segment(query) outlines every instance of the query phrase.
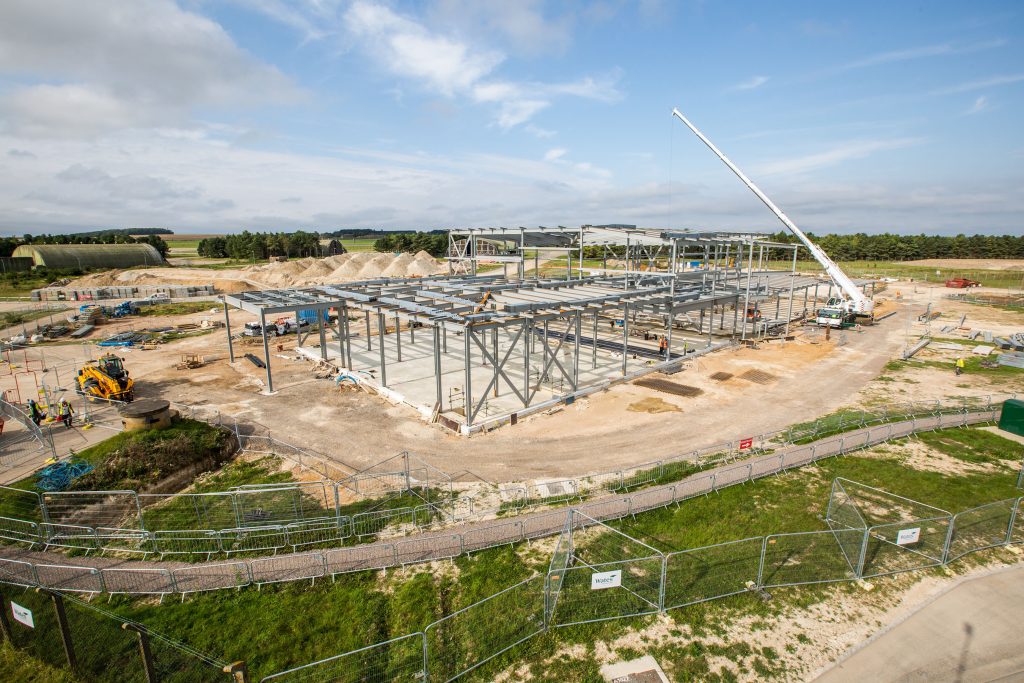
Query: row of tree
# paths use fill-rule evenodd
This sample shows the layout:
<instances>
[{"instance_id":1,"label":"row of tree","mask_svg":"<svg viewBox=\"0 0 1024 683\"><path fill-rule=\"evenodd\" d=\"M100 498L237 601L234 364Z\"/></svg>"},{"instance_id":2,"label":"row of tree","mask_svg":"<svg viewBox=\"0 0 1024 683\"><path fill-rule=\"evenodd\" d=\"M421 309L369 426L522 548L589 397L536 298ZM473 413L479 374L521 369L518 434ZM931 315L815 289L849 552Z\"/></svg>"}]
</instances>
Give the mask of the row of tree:
<instances>
[{"instance_id":1,"label":"row of tree","mask_svg":"<svg viewBox=\"0 0 1024 683\"><path fill-rule=\"evenodd\" d=\"M65 234L51 235L25 235L20 238L14 237L8 237L0 238L0 257L9 257L17 247L26 244L122 244L145 243L150 244L160 252L161 256L166 257L168 250L168 244L157 234L151 233L135 237L122 231L109 231L109 232Z\"/></svg>"},{"instance_id":2,"label":"row of tree","mask_svg":"<svg viewBox=\"0 0 1024 683\"><path fill-rule=\"evenodd\" d=\"M433 256L438 257L446 255L449 242L447 231L433 231L431 232L401 233L388 234L376 240L373 246L375 251L382 252L393 252L416 253L424 250Z\"/></svg>"},{"instance_id":3,"label":"row of tree","mask_svg":"<svg viewBox=\"0 0 1024 683\"><path fill-rule=\"evenodd\" d=\"M212 237L201 240L196 248L199 256L213 258L229 258L239 260L262 260L272 256L303 257L320 255L319 234L302 231L290 233L252 233L244 230L242 233L220 237Z\"/></svg>"},{"instance_id":4,"label":"row of tree","mask_svg":"<svg viewBox=\"0 0 1024 683\"><path fill-rule=\"evenodd\" d=\"M858 233L841 235L829 234L821 237L809 236L835 261L903 261L923 259L1024 259L1024 236L1007 235L997 236L992 235L952 236L877 234ZM773 241L792 244L798 242L797 238L786 230L772 235ZM797 258L808 261L813 258L806 249L801 249ZM781 252L772 257L787 258Z\"/></svg>"}]
</instances>

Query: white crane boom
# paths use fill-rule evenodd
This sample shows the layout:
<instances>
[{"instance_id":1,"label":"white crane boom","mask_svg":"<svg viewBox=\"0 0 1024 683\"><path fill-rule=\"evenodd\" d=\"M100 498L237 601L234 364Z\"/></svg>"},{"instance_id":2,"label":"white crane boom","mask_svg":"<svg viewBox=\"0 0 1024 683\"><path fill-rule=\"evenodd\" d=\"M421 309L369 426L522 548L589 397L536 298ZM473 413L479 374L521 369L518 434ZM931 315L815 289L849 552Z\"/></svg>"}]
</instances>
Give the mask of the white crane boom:
<instances>
[{"instance_id":1,"label":"white crane boom","mask_svg":"<svg viewBox=\"0 0 1024 683\"><path fill-rule=\"evenodd\" d=\"M846 296L846 304L850 312L863 315L871 315L873 303L852 281L842 270L821 248L816 245L735 165L675 107L671 113L680 120L737 175L740 179L807 248L815 259L819 262L836 285Z\"/></svg>"}]
</instances>

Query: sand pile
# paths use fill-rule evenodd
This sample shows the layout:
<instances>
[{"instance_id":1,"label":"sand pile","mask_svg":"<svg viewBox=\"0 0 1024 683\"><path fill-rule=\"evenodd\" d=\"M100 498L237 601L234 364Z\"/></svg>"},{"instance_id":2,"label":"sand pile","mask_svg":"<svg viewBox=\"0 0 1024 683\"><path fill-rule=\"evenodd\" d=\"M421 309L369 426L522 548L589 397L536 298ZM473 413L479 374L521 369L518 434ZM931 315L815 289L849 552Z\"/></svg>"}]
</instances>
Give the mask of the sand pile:
<instances>
[{"instance_id":1,"label":"sand pile","mask_svg":"<svg viewBox=\"0 0 1024 683\"><path fill-rule=\"evenodd\" d=\"M447 267L422 250L415 255L368 252L347 253L326 258L310 258L248 266L238 269L161 268L114 270L88 275L73 281L68 287L77 289L129 284L146 285L194 285L213 284L219 292L233 292L256 288L287 288L383 278L423 277L447 273Z\"/></svg>"}]
</instances>

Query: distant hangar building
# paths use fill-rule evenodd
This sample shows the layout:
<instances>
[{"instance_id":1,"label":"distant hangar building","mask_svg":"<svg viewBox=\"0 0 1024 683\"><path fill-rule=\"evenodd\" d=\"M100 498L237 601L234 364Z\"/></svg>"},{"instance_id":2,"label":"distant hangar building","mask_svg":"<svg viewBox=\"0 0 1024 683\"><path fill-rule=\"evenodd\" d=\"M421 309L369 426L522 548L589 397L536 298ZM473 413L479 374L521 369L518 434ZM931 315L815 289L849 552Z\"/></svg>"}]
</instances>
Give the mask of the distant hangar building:
<instances>
[{"instance_id":1,"label":"distant hangar building","mask_svg":"<svg viewBox=\"0 0 1024 683\"><path fill-rule=\"evenodd\" d=\"M19 246L14 250L13 257L27 257L33 259L33 267L65 270L80 269L127 268L136 266L161 265L164 261L157 249L149 244L27 244Z\"/></svg>"}]
</instances>

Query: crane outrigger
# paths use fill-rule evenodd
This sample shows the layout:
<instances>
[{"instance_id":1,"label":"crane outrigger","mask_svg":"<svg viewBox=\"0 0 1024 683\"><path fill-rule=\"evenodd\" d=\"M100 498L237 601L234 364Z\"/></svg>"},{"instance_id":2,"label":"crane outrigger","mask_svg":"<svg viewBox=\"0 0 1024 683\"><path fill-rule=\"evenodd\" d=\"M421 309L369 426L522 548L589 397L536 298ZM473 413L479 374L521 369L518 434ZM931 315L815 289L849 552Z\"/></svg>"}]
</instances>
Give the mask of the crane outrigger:
<instances>
[{"instance_id":1,"label":"crane outrigger","mask_svg":"<svg viewBox=\"0 0 1024 683\"><path fill-rule=\"evenodd\" d=\"M823 268L842 295L840 299L830 299L825 308L817 311L817 323L839 328L859 316L872 317L873 303L823 250L811 241L804 232L800 229L734 164L675 107L671 113L684 124L735 173L738 178L747 186L804 245Z\"/></svg>"}]
</instances>

